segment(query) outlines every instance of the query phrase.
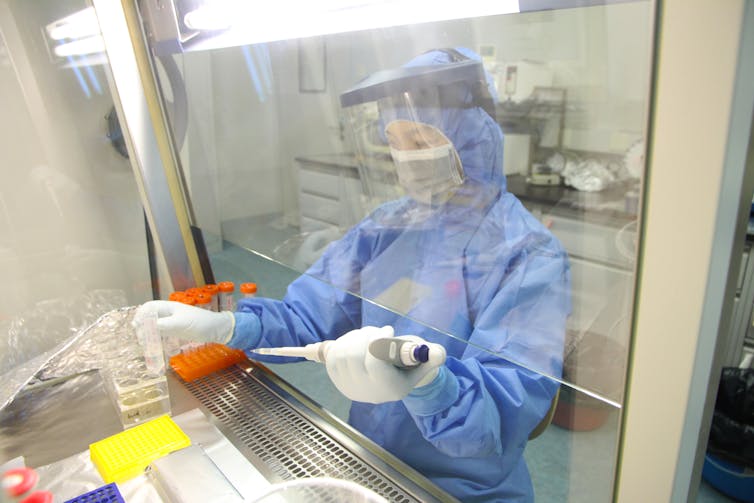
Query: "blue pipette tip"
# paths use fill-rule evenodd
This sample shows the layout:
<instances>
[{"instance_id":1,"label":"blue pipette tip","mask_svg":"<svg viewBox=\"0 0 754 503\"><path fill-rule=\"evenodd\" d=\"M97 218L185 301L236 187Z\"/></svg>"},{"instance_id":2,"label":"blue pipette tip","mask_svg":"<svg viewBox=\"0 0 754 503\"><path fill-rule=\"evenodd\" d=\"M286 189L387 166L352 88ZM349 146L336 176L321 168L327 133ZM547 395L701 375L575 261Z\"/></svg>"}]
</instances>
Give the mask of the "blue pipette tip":
<instances>
[{"instance_id":1,"label":"blue pipette tip","mask_svg":"<svg viewBox=\"0 0 754 503\"><path fill-rule=\"evenodd\" d=\"M413 353L413 358L417 361L423 363L427 362L429 359L429 347L423 344L414 348Z\"/></svg>"}]
</instances>

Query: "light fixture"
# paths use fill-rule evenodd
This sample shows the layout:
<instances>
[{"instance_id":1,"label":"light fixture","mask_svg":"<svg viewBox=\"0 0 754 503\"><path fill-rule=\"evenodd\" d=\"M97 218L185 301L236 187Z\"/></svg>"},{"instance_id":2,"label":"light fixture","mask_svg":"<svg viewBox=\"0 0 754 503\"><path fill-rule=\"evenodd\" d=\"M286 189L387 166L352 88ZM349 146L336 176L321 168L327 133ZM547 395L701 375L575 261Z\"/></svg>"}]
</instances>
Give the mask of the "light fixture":
<instances>
[{"instance_id":1,"label":"light fixture","mask_svg":"<svg viewBox=\"0 0 754 503\"><path fill-rule=\"evenodd\" d=\"M72 56L88 56L104 53L104 45L94 7L89 7L49 23L45 28L51 52L55 57L63 59L66 65L70 65Z\"/></svg>"},{"instance_id":2,"label":"light fixture","mask_svg":"<svg viewBox=\"0 0 754 503\"><path fill-rule=\"evenodd\" d=\"M89 55L99 53L104 53L105 48L103 38L99 34L84 38L56 45L53 50L56 56L65 58L70 56Z\"/></svg>"},{"instance_id":3,"label":"light fixture","mask_svg":"<svg viewBox=\"0 0 754 503\"><path fill-rule=\"evenodd\" d=\"M357 31L432 22L514 13L519 12L519 0L469 0L453 3L430 0L279 0L262 4L245 0L205 0L201 2L186 0L175 0L170 9L165 9L165 0L145 0L146 19L153 24L151 31L157 48L164 47L169 52L202 50ZM169 19L165 12L173 13Z\"/></svg>"},{"instance_id":4,"label":"light fixture","mask_svg":"<svg viewBox=\"0 0 754 503\"><path fill-rule=\"evenodd\" d=\"M96 15L93 7L89 7L52 22L46 26L46 32L51 40L59 41L69 39L78 39L92 36L100 33Z\"/></svg>"}]
</instances>

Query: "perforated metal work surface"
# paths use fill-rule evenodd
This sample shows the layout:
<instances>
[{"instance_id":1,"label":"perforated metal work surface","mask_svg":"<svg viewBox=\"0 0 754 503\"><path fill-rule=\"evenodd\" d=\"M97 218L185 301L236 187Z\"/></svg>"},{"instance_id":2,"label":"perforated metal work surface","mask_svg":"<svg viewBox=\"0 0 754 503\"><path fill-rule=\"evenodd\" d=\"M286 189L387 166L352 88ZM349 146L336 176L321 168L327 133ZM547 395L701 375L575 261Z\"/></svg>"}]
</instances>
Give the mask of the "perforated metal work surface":
<instances>
[{"instance_id":1,"label":"perforated metal work surface","mask_svg":"<svg viewBox=\"0 0 754 503\"><path fill-rule=\"evenodd\" d=\"M234 366L186 384L188 390L227 428L276 475L284 480L308 477L334 477L353 481L381 495L389 501L403 503L419 501L437 500L424 494L416 496L398 485L373 466L332 438L258 380L238 367Z\"/></svg>"}]
</instances>

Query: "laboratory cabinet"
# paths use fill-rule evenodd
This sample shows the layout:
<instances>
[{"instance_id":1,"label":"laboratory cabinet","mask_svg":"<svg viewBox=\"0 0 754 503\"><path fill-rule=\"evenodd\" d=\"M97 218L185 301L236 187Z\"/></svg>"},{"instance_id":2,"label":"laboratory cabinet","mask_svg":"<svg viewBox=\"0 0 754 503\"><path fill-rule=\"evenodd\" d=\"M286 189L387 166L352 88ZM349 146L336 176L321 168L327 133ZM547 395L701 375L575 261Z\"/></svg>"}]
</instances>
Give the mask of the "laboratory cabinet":
<instances>
[{"instance_id":1,"label":"laboratory cabinet","mask_svg":"<svg viewBox=\"0 0 754 503\"><path fill-rule=\"evenodd\" d=\"M299 207L300 229L302 233L325 229L329 227L347 228L357 223L363 216L361 193L363 193L357 168L352 157L345 154L334 154L297 158L298 167Z\"/></svg>"},{"instance_id":2,"label":"laboratory cabinet","mask_svg":"<svg viewBox=\"0 0 754 503\"><path fill-rule=\"evenodd\" d=\"M484 424L466 402L423 423L409 411L410 397L373 404L349 398L325 366L315 362L245 360L188 384L166 371L172 418L200 444L224 446L214 463L230 482L267 484L322 475L351 480L392 501L494 500L494 482L533 501L685 501L696 494L711 400L697 392L709 389L721 315L733 320L724 360L735 363L751 335L754 276L748 243L740 270L728 271L736 203L752 198L742 168L749 137L754 88L743 78L754 73L751 0L720 3L649 0L617 2L472 2L441 8L408 10L406 2L297 2L261 12L241 2L0 0L0 84L9 112L0 119L6 142L0 165L13 166L0 197L0 265L13 286L0 309L4 330L0 419L0 465L21 456L47 477L63 458L87 464L87 445L123 428L97 367L97 351L78 351L68 340L107 325L108 315L188 288L226 280L259 284L254 310L272 308L292 325L275 333L297 344L305 334L335 340L362 321L383 320L447 348L443 376L486 410ZM426 204L405 175L404 123L439 142L458 190ZM600 190L555 178L546 160L556 153L588 161L571 164L568 177L610 180ZM70 350L85 360L77 372L46 373L54 357ZM552 245L543 255L510 254L533 235ZM361 261L393 239L401 244L370 268ZM474 447L514 437L517 446L486 450L479 465ZM117 115L128 156L113 146L112 109ZM516 477L506 475L499 453L515 453ZM444 444L441 428L449 416L460 434ZM576 425L579 405L596 413L588 427ZM705 61L706 71L688 80L689 61ZM490 145L497 149L480 164L470 153ZM501 374L537 384L509 389ZM505 209L497 206L502 182L513 197ZM736 299L721 298L727 279L737 283ZM441 121L460 116L472 122L456 129ZM538 231L516 242L522 221ZM434 221L438 207L460 212ZM568 264L555 275L541 264ZM519 310L520 304L545 291L549 294ZM442 310L423 309L443 298ZM33 145L17 138L39 136Z\"/></svg>"}]
</instances>

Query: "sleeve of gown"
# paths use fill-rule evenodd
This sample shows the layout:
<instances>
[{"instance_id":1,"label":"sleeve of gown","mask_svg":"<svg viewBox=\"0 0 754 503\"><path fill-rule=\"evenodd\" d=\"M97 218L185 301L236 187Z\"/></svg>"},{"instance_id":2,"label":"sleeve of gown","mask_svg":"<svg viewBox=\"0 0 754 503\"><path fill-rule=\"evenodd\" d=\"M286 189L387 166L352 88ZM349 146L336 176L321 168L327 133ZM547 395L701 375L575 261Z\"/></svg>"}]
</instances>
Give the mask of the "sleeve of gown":
<instances>
[{"instance_id":1,"label":"sleeve of gown","mask_svg":"<svg viewBox=\"0 0 754 503\"><path fill-rule=\"evenodd\" d=\"M346 291L358 291L358 272L360 268L358 229L354 228L338 241L331 244L319 260L302 275L289 285L286 294L282 300L255 298L240 300L235 314L236 326L229 345L246 350L261 347L298 346L335 338L360 326L360 300ZM279 363L298 359L254 355L255 359Z\"/></svg>"},{"instance_id":2,"label":"sleeve of gown","mask_svg":"<svg viewBox=\"0 0 754 503\"><path fill-rule=\"evenodd\" d=\"M440 450L449 455L463 457L481 457L504 452L508 446L522 446L527 440L529 434L545 415L558 388L558 382L548 376L560 377L566 317L570 312L570 275L566 254L558 249L536 249L523 253L505 276L500 288L488 306L477 317L468 348L461 359L449 358L436 379L427 385L416 389L404 399L404 403L424 437ZM483 351L479 347L493 349L498 355Z\"/></svg>"}]
</instances>

